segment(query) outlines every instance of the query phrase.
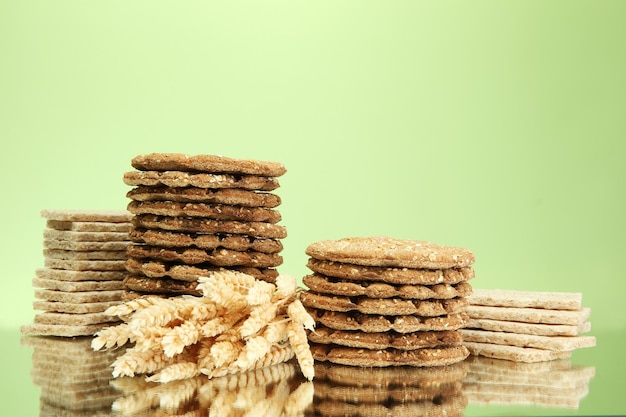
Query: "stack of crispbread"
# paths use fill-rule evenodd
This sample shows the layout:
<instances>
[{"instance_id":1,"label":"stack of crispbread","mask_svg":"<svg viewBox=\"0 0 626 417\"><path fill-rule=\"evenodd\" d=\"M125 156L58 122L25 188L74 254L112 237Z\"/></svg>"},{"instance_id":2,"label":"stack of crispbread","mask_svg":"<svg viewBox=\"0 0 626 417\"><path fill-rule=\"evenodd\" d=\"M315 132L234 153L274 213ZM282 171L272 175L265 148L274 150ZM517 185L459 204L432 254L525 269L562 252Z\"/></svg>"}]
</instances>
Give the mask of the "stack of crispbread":
<instances>
[{"instance_id":1,"label":"stack of crispbread","mask_svg":"<svg viewBox=\"0 0 626 417\"><path fill-rule=\"evenodd\" d=\"M110 364L120 352L116 351L106 352L94 352L91 348L91 337L62 338L50 337L27 336L22 338L22 345L33 348L31 376L34 384L41 388L40 403L41 416L66 416L70 417L89 416L107 416L111 414L111 404L119 395L116 390L110 384L112 377L110 369Z\"/></svg>"},{"instance_id":2,"label":"stack of crispbread","mask_svg":"<svg viewBox=\"0 0 626 417\"><path fill-rule=\"evenodd\" d=\"M96 210L41 210L41 216L46 219L46 228L44 232L44 268L36 269L36 276L33 280L36 300L33 305L35 310L44 311L35 315L33 324L23 326L21 330L24 334L62 336L68 337L94 334L118 319L102 314L108 307L121 302L123 293L124 268L131 214L126 211Z\"/></svg>"},{"instance_id":3,"label":"stack of crispbread","mask_svg":"<svg viewBox=\"0 0 626 417\"><path fill-rule=\"evenodd\" d=\"M538 362L570 357L572 350L596 345L596 337L580 335L590 330L591 326L589 320L591 309L582 307L582 293L504 290L475 289L473 294L467 298L470 304L466 310L471 319L462 331L465 345L473 355L483 356L521 362Z\"/></svg>"},{"instance_id":4,"label":"stack of crispbread","mask_svg":"<svg viewBox=\"0 0 626 417\"><path fill-rule=\"evenodd\" d=\"M128 248L127 269L129 273L125 281L127 299L146 294L176 295L181 294L199 295L196 279L221 268L237 270L272 283L278 275L277 268L284 261L280 255L283 248L280 239L286 237L286 229L277 223L282 219L279 211L275 209L281 202L279 195L269 192L279 188L278 177L287 171L281 163L228 158L214 155L190 155L166 153L138 155L130 162L136 170L124 174L124 183L135 187L126 194L132 200L127 207L133 215L130 237L134 244Z\"/></svg>"},{"instance_id":5,"label":"stack of crispbread","mask_svg":"<svg viewBox=\"0 0 626 417\"><path fill-rule=\"evenodd\" d=\"M303 278L303 283L310 289L301 295L301 300L317 323L316 329L308 334L315 360L355 366L393 366L397 365L428 366L446 365L461 361L467 357L468 351L462 344L460 329L466 324L467 317L464 312L467 302L465 298L473 290L468 282L474 275L472 267L474 256L469 250L420 241L396 239L388 237L358 237L312 243L305 251L310 257L307 265L314 273Z\"/></svg>"},{"instance_id":6,"label":"stack of crispbread","mask_svg":"<svg viewBox=\"0 0 626 417\"><path fill-rule=\"evenodd\" d=\"M441 367L396 367L392 368L370 367L355 367L322 362L315 365L314 396L313 406L307 410L307 416L437 416L463 416L463 410L467 404L467 398L462 391L463 381L467 373L467 365L463 362Z\"/></svg>"},{"instance_id":7,"label":"stack of crispbread","mask_svg":"<svg viewBox=\"0 0 626 417\"><path fill-rule=\"evenodd\" d=\"M570 359L559 359L551 361L528 363L513 362L508 360L490 358L479 356L472 356L466 361L469 367L467 375L464 380L463 391L471 404L529 405L545 407L566 408L578 408L581 400L589 393L589 383L595 374L595 368L587 366L573 366Z\"/></svg>"}]
</instances>

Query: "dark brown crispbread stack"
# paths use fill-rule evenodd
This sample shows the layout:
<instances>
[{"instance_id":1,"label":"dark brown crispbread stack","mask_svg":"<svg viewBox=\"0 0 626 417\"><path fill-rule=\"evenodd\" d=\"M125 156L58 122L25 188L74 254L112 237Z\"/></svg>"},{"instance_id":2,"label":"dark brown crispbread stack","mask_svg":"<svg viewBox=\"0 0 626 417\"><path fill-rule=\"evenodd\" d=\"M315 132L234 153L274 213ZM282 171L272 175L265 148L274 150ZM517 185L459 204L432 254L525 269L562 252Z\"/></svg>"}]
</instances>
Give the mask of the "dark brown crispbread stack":
<instances>
[{"instance_id":1,"label":"dark brown crispbread stack","mask_svg":"<svg viewBox=\"0 0 626 417\"><path fill-rule=\"evenodd\" d=\"M473 291L467 281L475 276L472 267L474 256L469 250L420 241L396 239L387 237L364 237L322 241L311 244L305 251L310 257L307 266L314 272L302 280L309 290L301 294L301 300L316 322L316 329L308 334L313 356L317 361L326 361L338 364L366 367L380 367L405 365L424 367L454 364L465 359L469 353L463 345L460 330L466 323L466 297Z\"/></svg>"},{"instance_id":2,"label":"dark brown crispbread stack","mask_svg":"<svg viewBox=\"0 0 626 417\"><path fill-rule=\"evenodd\" d=\"M591 329L589 319L591 310L582 306L582 294L571 292L550 292L490 289L476 289L468 299L470 304L467 309L470 319L465 329L462 330L465 346L475 355L520 362L537 362L568 358L575 349L595 346L596 340L594 336L581 335Z\"/></svg>"},{"instance_id":3,"label":"dark brown crispbread stack","mask_svg":"<svg viewBox=\"0 0 626 417\"><path fill-rule=\"evenodd\" d=\"M24 334L72 337L93 335L104 327L113 324L120 320L105 315L104 311L109 307L122 301L124 285L126 250L129 243L128 235L131 215L128 211L102 210L42 210L41 215L46 221L43 246L44 267L36 270L36 276L32 281L35 291L36 300L33 304L34 310L43 311L35 315L33 324L22 326L21 330Z\"/></svg>"},{"instance_id":4,"label":"dark brown crispbread stack","mask_svg":"<svg viewBox=\"0 0 626 417\"><path fill-rule=\"evenodd\" d=\"M125 299L149 294L167 296L186 294L200 295L196 287L198 278L223 268L240 271L265 281L274 282L278 275L277 268L283 261L281 254L283 247L281 240L286 237L286 228L280 225L281 215L277 208L281 203L280 197L272 192L279 187L278 177L286 172L283 165L276 162L236 159L213 155L188 155L172 153L154 153L136 156L130 164L137 170L125 173L123 179L125 184L135 187L126 194L131 200L127 208L133 214L130 238L133 243L128 249L126 267L128 274L125 281Z\"/></svg>"}]
</instances>

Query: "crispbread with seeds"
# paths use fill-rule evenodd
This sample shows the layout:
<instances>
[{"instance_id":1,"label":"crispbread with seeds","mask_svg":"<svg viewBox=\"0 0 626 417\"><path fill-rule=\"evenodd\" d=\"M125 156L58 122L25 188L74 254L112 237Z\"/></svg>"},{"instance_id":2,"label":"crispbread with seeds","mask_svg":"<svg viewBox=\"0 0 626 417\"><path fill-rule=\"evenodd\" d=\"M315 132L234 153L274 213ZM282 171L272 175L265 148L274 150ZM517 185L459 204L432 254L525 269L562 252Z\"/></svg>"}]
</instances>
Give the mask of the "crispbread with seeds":
<instances>
[{"instance_id":1,"label":"crispbread with seeds","mask_svg":"<svg viewBox=\"0 0 626 417\"><path fill-rule=\"evenodd\" d=\"M277 195L272 193L232 188L222 189L215 189L191 187L140 186L138 186L127 192L126 196L132 200L142 202L161 202L165 203L170 202L193 203L220 204L225 204L249 207L264 207L273 208L281 205L281 198Z\"/></svg>"},{"instance_id":2,"label":"crispbread with seeds","mask_svg":"<svg viewBox=\"0 0 626 417\"><path fill-rule=\"evenodd\" d=\"M96 281L69 281L53 279L33 278L32 283L34 287L46 289L70 292L91 291L97 291L120 290L124 288L122 280Z\"/></svg>"},{"instance_id":3,"label":"crispbread with seeds","mask_svg":"<svg viewBox=\"0 0 626 417\"><path fill-rule=\"evenodd\" d=\"M579 325L589 318L591 312L590 308L583 308L577 311L561 310L556 310L533 308L517 308L468 305L467 312L471 318L480 319L490 319L504 321L524 322L529 323Z\"/></svg>"},{"instance_id":4,"label":"crispbread with seeds","mask_svg":"<svg viewBox=\"0 0 626 417\"><path fill-rule=\"evenodd\" d=\"M114 260L126 260L126 252L122 250L123 251L78 251L54 249L44 249L43 254L46 258L62 260L81 261L91 261Z\"/></svg>"},{"instance_id":5,"label":"crispbread with seeds","mask_svg":"<svg viewBox=\"0 0 626 417\"><path fill-rule=\"evenodd\" d=\"M251 159L241 159L233 158L217 155L190 155L178 153L152 153L146 154L138 155L132 159L131 165L138 170L146 170L169 171L174 170L231 173L238 173L267 176L282 176L286 171L285 167L280 163L272 161L263 161Z\"/></svg>"},{"instance_id":6,"label":"crispbread with seeds","mask_svg":"<svg viewBox=\"0 0 626 417\"><path fill-rule=\"evenodd\" d=\"M470 342L491 343L502 345L506 345L544 349L555 351L569 351L586 347L591 347L596 345L596 338L593 336L544 336L490 331L471 329L461 329L463 339Z\"/></svg>"},{"instance_id":7,"label":"crispbread with seeds","mask_svg":"<svg viewBox=\"0 0 626 417\"><path fill-rule=\"evenodd\" d=\"M422 285L433 285L442 283L451 284L471 280L475 275L474 270L470 267L460 268L438 269L440 270L426 269L394 268L367 266L320 260L310 258L307 263L307 267L313 271L326 276L359 281L379 281L393 284Z\"/></svg>"},{"instance_id":8,"label":"crispbread with seeds","mask_svg":"<svg viewBox=\"0 0 626 417\"><path fill-rule=\"evenodd\" d=\"M102 302L91 302L87 303L83 302L74 303L50 301L33 301L33 309L38 310L52 312L66 313L79 314L105 312L111 306L119 304L123 299L119 300Z\"/></svg>"},{"instance_id":9,"label":"crispbread with seeds","mask_svg":"<svg viewBox=\"0 0 626 417\"><path fill-rule=\"evenodd\" d=\"M491 289L474 289L474 293L468 297L469 304L475 305L496 306L522 308L539 308L559 310L580 310L582 307L582 293L566 292L552 292L530 291Z\"/></svg>"},{"instance_id":10,"label":"crispbread with seeds","mask_svg":"<svg viewBox=\"0 0 626 417\"><path fill-rule=\"evenodd\" d=\"M238 251L221 248L209 251L197 248L179 249L172 249L147 246L135 245L128 248L128 257L138 259L149 259L166 262L181 262L185 264L192 265L207 263L217 266L246 266L262 268L276 267L282 264L283 260L279 254L270 254L252 251Z\"/></svg>"},{"instance_id":11,"label":"crispbread with seeds","mask_svg":"<svg viewBox=\"0 0 626 417\"><path fill-rule=\"evenodd\" d=\"M83 336L93 335L107 325L100 324L82 325L70 325L48 324L32 323L34 324L25 325L21 327L22 334L33 335L42 335L68 337Z\"/></svg>"},{"instance_id":12,"label":"crispbread with seeds","mask_svg":"<svg viewBox=\"0 0 626 417\"><path fill-rule=\"evenodd\" d=\"M64 259L44 258L44 266L48 268L57 269L62 269L78 271L84 271L88 270L95 271L124 271L124 260L68 260Z\"/></svg>"},{"instance_id":13,"label":"crispbread with seeds","mask_svg":"<svg viewBox=\"0 0 626 417\"><path fill-rule=\"evenodd\" d=\"M430 347L459 345L462 340L461 333L455 330L447 331L428 331L408 333L385 332L383 333L367 333L360 331L345 331L332 329L318 325L315 330L309 333L308 337L311 342L323 344L334 344L356 348L375 349L381 349L394 348L400 350L411 350Z\"/></svg>"},{"instance_id":14,"label":"crispbread with seeds","mask_svg":"<svg viewBox=\"0 0 626 417\"><path fill-rule=\"evenodd\" d=\"M226 233L239 234L257 237L274 238L285 238L287 235L286 227L280 225L264 222L245 222L226 220L218 220L198 218L173 217L150 215L136 215L133 219L133 223L137 228L158 229L173 231L207 233Z\"/></svg>"},{"instance_id":15,"label":"crispbread with seeds","mask_svg":"<svg viewBox=\"0 0 626 417\"><path fill-rule=\"evenodd\" d=\"M35 297L41 300L48 301L55 301L69 303L88 303L97 302L116 301L120 300L123 292L119 290L103 291L93 291L75 292L57 291L42 289L35 289Z\"/></svg>"},{"instance_id":16,"label":"crispbread with seeds","mask_svg":"<svg viewBox=\"0 0 626 417\"><path fill-rule=\"evenodd\" d=\"M214 189L227 189L231 188L248 190L271 191L276 189L280 186L277 178L247 175L214 174L204 173L192 173L180 171L131 171L124 174L123 179L124 183L131 186L164 186L176 188L179 187L190 187Z\"/></svg>"},{"instance_id":17,"label":"crispbread with seeds","mask_svg":"<svg viewBox=\"0 0 626 417\"><path fill-rule=\"evenodd\" d=\"M283 245L280 240L268 238L259 238L243 235L213 234L201 234L139 229L133 228L128 236L133 242L142 243L152 246L171 248L183 248L196 247L202 249L209 250L219 248L224 248L232 250L243 251L251 250L266 253L277 253L283 251Z\"/></svg>"},{"instance_id":18,"label":"crispbread with seeds","mask_svg":"<svg viewBox=\"0 0 626 417\"><path fill-rule=\"evenodd\" d=\"M492 358L510 360L520 362L538 362L559 359L569 358L571 355L571 351L564 351L560 352L543 349L501 345L490 343L468 342L462 344L470 351L472 355L484 356Z\"/></svg>"},{"instance_id":19,"label":"crispbread with seeds","mask_svg":"<svg viewBox=\"0 0 626 417\"><path fill-rule=\"evenodd\" d=\"M542 335L547 336L574 336L584 333L591 331L591 324L589 321L575 325L566 325L550 324L530 323L518 322L503 320L479 319L470 318L467 324L467 328L481 329L495 331L500 331L524 334Z\"/></svg>"},{"instance_id":20,"label":"crispbread with seeds","mask_svg":"<svg viewBox=\"0 0 626 417\"><path fill-rule=\"evenodd\" d=\"M33 323L55 325L86 325L116 322L120 321L119 317L110 316L103 313L94 313L76 314L53 312L45 312L35 315Z\"/></svg>"},{"instance_id":21,"label":"crispbread with seeds","mask_svg":"<svg viewBox=\"0 0 626 417\"><path fill-rule=\"evenodd\" d=\"M368 266L434 269L461 268L474 264L474 256L472 252L466 249L440 245L423 241L398 239L384 236L358 237L319 241L311 244L305 250L306 254L316 259Z\"/></svg>"},{"instance_id":22,"label":"crispbread with seeds","mask_svg":"<svg viewBox=\"0 0 626 417\"><path fill-rule=\"evenodd\" d=\"M37 277L43 279L50 279L68 281L107 281L122 280L127 273L124 271L79 271L48 268L39 268L35 271Z\"/></svg>"},{"instance_id":23,"label":"crispbread with seeds","mask_svg":"<svg viewBox=\"0 0 626 417\"><path fill-rule=\"evenodd\" d=\"M77 222L130 222L131 214L124 210L75 210L53 209L43 209L40 213L42 217L48 220L68 221Z\"/></svg>"},{"instance_id":24,"label":"crispbread with seeds","mask_svg":"<svg viewBox=\"0 0 626 417\"><path fill-rule=\"evenodd\" d=\"M342 280L324 276L320 274L312 274L304 277L303 282L310 290L318 293L349 296L366 296L370 298L390 298L395 297L409 299L448 299L458 297L464 297L472 293L472 287L466 282L462 282L455 284L437 284L429 286L421 285L411 285L403 284L395 285L382 282L367 281L357 282L359 281Z\"/></svg>"},{"instance_id":25,"label":"crispbread with seeds","mask_svg":"<svg viewBox=\"0 0 626 417\"><path fill-rule=\"evenodd\" d=\"M56 230L61 230L85 232L127 232L130 228L130 222L120 222L116 223L112 222L83 222L69 221L47 220L46 225L48 228Z\"/></svg>"},{"instance_id":26,"label":"crispbread with seeds","mask_svg":"<svg viewBox=\"0 0 626 417\"><path fill-rule=\"evenodd\" d=\"M320 310L312 308L306 309L316 322L320 323L327 327L339 330L371 332L379 332L394 331L400 333L409 333L421 331L432 331L455 330L464 327L468 320L468 316L464 313L451 314L437 317L422 317L411 315L403 315L391 316L373 315L350 312L341 312Z\"/></svg>"},{"instance_id":27,"label":"crispbread with seeds","mask_svg":"<svg viewBox=\"0 0 626 417\"><path fill-rule=\"evenodd\" d=\"M467 307L467 302L463 297L446 300L411 300L394 298L380 299L373 299L365 297L355 297L329 296L308 291L302 293L300 298L303 304L307 307L340 312L357 311L365 314L382 315L415 315L425 317L434 317L462 312Z\"/></svg>"},{"instance_id":28,"label":"crispbread with seeds","mask_svg":"<svg viewBox=\"0 0 626 417\"><path fill-rule=\"evenodd\" d=\"M51 229L45 229L43 233L44 240L51 239L63 241L80 242L122 242L128 240L128 233L124 232L84 232L68 231L64 230L62 231Z\"/></svg>"},{"instance_id":29,"label":"crispbread with seeds","mask_svg":"<svg viewBox=\"0 0 626 417\"><path fill-rule=\"evenodd\" d=\"M464 345L445 347L416 349L412 350L382 349L374 350L357 348L343 347L332 345L311 343L311 351L315 360L324 361L345 365L369 367L402 366L406 365L411 366L436 366L447 365L459 362L465 359L470 354Z\"/></svg>"},{"instance_id":30,"label":"crispbread with seeds","mask_svg":"<svg viewBox=\"0 0 626 417\"><path fill-rule=\"evenodd\" d=\"M202 291L197 289L197 282L184 281L167 278L151 278L134 275L130 275L125 278L124 283L125 287L129 290L144 293L171 294L169 295L180 294L185 294L198 296L202 295Z\"/></svg>"},{"instance_id":31,"label":"crispbread with seeds","mask_svg":"<svg viewBox=\"0 0 626 417\"><path fill-rule=\"evenodd\" d=\"M128 206L128 210L134 214L149 214L173 217L200 217L218 220L252 221L259 222L277 223L281 220L281 216L280 212L274 209L262 207L250 207L219 204L186 203L168 202L141 202L131 201Z\"/></svg>"},{"instance_id":32,"label":"crispbread with seeds","mask_svg":"<svg viewBox=\"0 0 626 417\"><path fill-rule=\"evenodd\" d=\"M86 252L91 251L125 251L130 242L128 241L93 242L83 241L62 240L52 239L44 239L43 245L45 249L49 249L66 250Z\"/></svg>"},{"instance_id":33,"label":"crispbread with seeds","mask_svg":"<svg viewBox=\"0 0 626 417\"><path fill-rule=\"evenodd\" d=\"M158 261L151 261L143 262L129 257L125 264L127 270L134 274L157 278L167 277L184 281L197 281L198 277L211 275L213 272L221 270L223 268L213 265L201 264L196 266L165 263ZM272 268L258 268L242 266L229 267L229 269L236 270L269 282L274 282L278 274L277 270Z\"/></svg>"}]
</instances>

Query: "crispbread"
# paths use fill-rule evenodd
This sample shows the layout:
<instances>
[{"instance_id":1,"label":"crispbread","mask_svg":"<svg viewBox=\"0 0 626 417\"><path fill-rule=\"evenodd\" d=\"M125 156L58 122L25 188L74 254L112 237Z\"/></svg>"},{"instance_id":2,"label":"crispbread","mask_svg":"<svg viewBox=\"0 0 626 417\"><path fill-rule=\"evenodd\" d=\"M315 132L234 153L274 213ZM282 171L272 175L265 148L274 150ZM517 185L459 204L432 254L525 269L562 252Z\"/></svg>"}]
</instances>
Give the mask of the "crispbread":
<instances>
[{"instance_id":1,"label":"crispbread","mask_svg":"<svg viewBox=\"0 0 626 417\"><path fill-rule=\"evenodd\" d=\"M21 333L28 335L47 335L54 336L69 337L93 335L103 328L103 324L79 325L42 324L38 323L34 323L32 324L21 326Z\"/></svg>"},{"instance_id":2,"label":"crispbread","mask_svg":"<svg viewBox=\"0 0 626 417\"><path fill-rule=\"evenodd\" d=\"M480 405L480 404L521 405L526 405L536 407L562 408L575 409L580 407L580 402L588 393L588 386L581 386L566 390L552 390L544 388L507 387L491 384L465 384L463 391L470 403Z\"/></svg>"},{"instance_id":3,"label":"crispbread","mask_svg":"<svg viewBox=\"0 0 626 417\"><path fill-rule=\"evenodd\" d=\"M484 329L485 330L510 332L514 333L538 335L549 336L574 336L584 333L591 331L591 323L587 321L576 325L541 324L537 323L531 323L515 322L502 320L480 319L470 318L467 324L468 328Z\"/></svg>"},{"instance_id":4,"label":"crispbread","mask_svg":"<svg viewBox=\"0 0 626 417\"><path fill-rule=\"evenodd\" d=\"M102 302L95 302L83 303L85 302L74 303L50 301L33 301L33 307L35 310L39 310L52 312L69 313L78 314L102 312L111 306L119 304L121 300Z\"/></svg>"},{"instance_id":5,"label":"crispbread","mask_svg":"<svg viewBox=\"0 0 626 417\"><path fill-rule=\"evenodd\" d=\"M130 242L128 241L93 242L50 239L44 239L43 246L47 249L67 250L76 251L124 251Z\"/></svg>"},{"instance_id":6,"label":"crispbread","mask_svg":"<svg viewBox=\"0 0 626 417\"><path fill-rule=\"evenodd\" d=\"M561 310L556 310L533 308L518 308L469 305L466 310L469 316L474 319L490 319L504 321L509 321L530 323L551 324L579 325L589 318L591 312L591 308L583 308L577 311Z\"/></svg>"},{"instance_id":7,"label":"crispbread","mask_svg":"<svg viewBox=\"0 0 626 417\"><path fill-rule=\"evenodd\" d=\"M192 282L177 280L169 278L151 278L134 275L130 275L125 278L124 283L126 289L133 291L144 293L150 293L174 295L175 294L185 294L198 296L202 295L202 291L197 289L197 282Z\"/></svg>"},{"instance_id":8,"label":"crispbread","mask_svg":"<svg viewBox=\"0 0 626 417\"><path fill-rule=\"evenodd\" d=\"M301 301L307 307L339 312L356 311L366 314L383 315L416 315L424 317L433 317L462 312L467 307L467 302L463 297L446 300L411 300L395 298L375 299L364 297L352 297L334 296L324 295L308 291L301 294Z\"/></svg>"},{"instance_id":9,"label":"crispbread","mask_svg":"<svg viewBox=\"0 0 626 417\"><path fill-rule=\"evenodd\" d=\"M530 347L555 351L571 351L580 348L596 346L596 338L593 336L543 336L490 331L471 329L462 329L463 339L469 342L490 343L523 347Z\"/></svg>"},{"instance_id":10,"label":"crispbread","mask_svg":"<svg viewBox=\"0 0 626 417\"><path fill-rule=\"evenodd\" d=\"M151 229L158 229L172 231L208 233L227 233L240 234L257 237L276 238L285 238L287 234L285 227L277 224L262 222L245 222L226 220L218 220L198 218L174 217L150 215L135 215L133 219L133 224L137 227Z\"/></svg>"},{"instance_id":11,"label":"crispbread","mask_svg":"<svg viewBox=\"0 0 626 417\"><path fill-rule=\"evenodd\" d=\"M252 221L259 222L278 223L281 219L280 212L274 209L262 207L250 207L219 204L186 203L166 202L144 202L142 203L131 201L128 206L129 211L136 215L139 214L146 214L159 215L173 217L197 217L220 220Z\"/></svg>"},{"instance_id":12,"label":"crispbread","mask_svg":"<svg viewBox=\"0 0 626 417\"><path fill-rule=\"evenodd\" d=\"M232 173L240 173L267 176L282 176L286 171L285 167L280 163L271 161L263 161L251 159L239 159L216 155L190 155L178 153L151 153L147 154L138 155L132 159L131 165L138 170L147 170L168 171L172 170L191 171Z\"/></svg>"},{"instance_id":13,"label":"crispbread","mask_svg":"<svg viewBox=\"0 0 626 417\"><path fill-rule=\"evenodd\" d=\"M119 322L119 318L114 316L109 316L103 313L94 313L76 314L52 312L45 312L35 315L33 323L53 325L86 325L106 323Z\"/></svg>"},{"instance_id":14,"label":"crispbread","mask_svg":"<svg viewBox=\"0 0 626 417\"><path fill-rule=\"evenodd\" d=\"M383 236L374 237L358 237L319 241L311 244L305 250L306 254L316 259L368 266L434 269L461 268L474 264L474 255L467 249L439 245L423 241L399 239Z\"/></svg>"},{"instance_id":15,"label":"crispbread","mask_svg":"<svg viewBox=\"0 0 626 417\"><path fill-rule=\"evenodd\" d=\"M51 239L62 241L81 242L122 242L128 240L128 233L124 232L80 232L63 230L45 229L43 233L44 240Z\"/></svg>"},{"instance_id":16,"label":"crispbread","mask_svg":"<svg viewBox=\"0 0 626 417\"><path fill-rule=\"evenodd\" d=\"M119 260L126 260L126 254L124 250L118 251L78 251L54 249L44 249L43 254L46 258L62 260L81 261Z\"/></svg>"},{"instance_id":17,"label":"crispbread","mask_svg":"<svg viewBox=\"0 0 626 417\"><path fill-rule=\"evenodd\" d=\"M307 308L309 314L313 317L315 321L322 324L327 327L339 330L371 332L384 332L392 330L399 333L410 333L420 331L434 331L453 330L461 328L465 326L468 320L468 316L464 313L450 314L444 316L434 317L422 317L411 315L406 315L388 316L319 310L314 308Z\"/></svg>"},{"instance_id":18,"label":"crispbread","mask_svg":"<svg viewBox=\"0 0 626 417\"><path fill-rule=\"evenodd\" d=\"M508 290L498 289L474 289L473 295L467 297L471 305L497 306L521 308L538 308L558 310L580 310L582 307L582 293L568 292L553 292L531 291Z\"/></svg>"},{"instance_id":19,"label":"crispbread","mask_svg":"<svg viewBox=\"0 0 626 417\"><path fill-rule=\"evenodd\" d=\"M360 331L346 331L331 329L327 327L318 325L315 330L309 333L308 337L311 342L323 344L329 344L333 343L339 345L357 348L372 349L381 349L394 348L400 350L411 350L429 347L460 345L462 339L460 332L454 330L413 332L408 334L404 333L389 332L379 333L367 333Z\"/></svg>"},{"instance_id":20,"label":"crispbread","mask_svg":"<svg viewBox=\"0 0 626 417\"><path fill-rule=\"evenodd\" d=\"M162 202L167 205L170 202L193 203L220 204L225 204L250 207L264 207L273 208L281 205L281 199L278 195L267 192L246 190L233 188L223 189L214 189L191 187L140 186L138 186L127 192L126 196L130 199L135 201L156 203Z\"/></svg>"},{"instance_id":21,"label":"crispbread","mask_svg":"<svg viewBox=\"0 0 626 417\"><path fill-rule=\"evenodd\" d=\"M127 222L131 219L131 214L124 210L76 210L54 209L44 209L39 212L43 218L50 220L82 222L95 222L99 221L106 222Z\"/></svg>"},{"instance_id":22,"label":"crispbread","mask_svg":"<svg viewBox=\"0 0 626 417\"><path fill-rule=\"evenodd\" d=\"M116 223L112 222L81 222L71 221L47 220L46 225L48 228L56 230L61 230L85 232L127 232L130 228L130 222L120 222Z\"/></svg>"},{"instance_id":23,"label":"crispbread","mask_svg":"<svg viewBox=\"0 0 626 417\"><path fill-rule=\"evenodd\" d=\"M33 278L32 282L33 286L45 289L71 292L74 291L97 291L118 290L123 289L123 284L121 280L97 281L70 281L51 279Z\"/></svg>"},{"instance_id":24,"label":"crispbread","mask_svg":"<svg viewBox=\"0 0 626 417\"><path fill-rule=\"evenodd\" d=\"M72 260L49 258L45 258L44 263L45 267L55 269L62 269L78 271L85 271L89 270L94 271L124 271L124 260Z\"/></svg>"},{"instance_id":25,"label":"crispbread","mask_svg":"<svg viewBox=\"0 0 626 417\"><path fill-rule=\"evenodd\" d=\"M457 297L464 297L472 293L472 287L466 282L462 282L455 284L436 284L431 286L419 285L410 285L406 284L396 285L380 282L368 281L364 282L336 279L315 273L308 275L303 278L303 284L313 291L319 293L348 296L350 297L359 296L365 296L371 298L390 298L394 297L408 299L449 299Z\"/></svg>"},{"instance_id":26,"label":"crispbread","mask_svg":"<svg viewBox=\"0 0 626 417\"><path fill-rule=\"evenodd\" d=\"M189 248L173 249L142 245L129 246L127 253L129 258L140 259L151 259L166 262L180 262L185 264L192 265L207 263L217 266L246 266L262 268L276 267L282 264L283 260L282 256L275 254L270 254L252 251L239 251L222 248L211 250L205 250L197 248Z\"/></svg>"},{"instance_id":27,"label":"crispbread","mask_svg":"<svg viewBox=\"0 0 626 417\"><path fill-rule=\"evenodd\" d=\"M45 301L54 301L70 303L87 303L113 301L119 301L123 292L119 290L105 291L95 291L73 292L57 291L42 289L35 289L35 297Z\"/></svg>"},{"instance_id":28,"label":"crispbread","mask_svg":"<svg viewBox=\"0 0 626 417\"><path fill-rule=\"evenodd\" d=\"M454 284L460 282L467 281L474 277L474 270L470 267L460 268L438 269L425 269L393 268L357 265L338 262L319 260L310 258L307 263L307 267L313 271L323 275L350 280L363 281L378 281L393 284L422 285L433 285L442 283L449 284Z\"/></svg>"},{"instance_id":29,"label":"crispbread","mask_svg":"<svg viewBox=\"0 0 626 417\"><path fill-rule=\"evenodd\" d=\"M181 171L131 171L124 174L123 179L124 183L131 186L156 186L179 187L189 187L219 189L226 189L231 188L248 190L271 191L280 187L277 178L247 175L214 174L208 173L192 173Z\"/></svg>"},{"instance_id":30,"label":"crispbread","mask_svg":"<svg viewBox=\"0 0 626 417\"><path fill-rule=\"evenodd\" d=\"M133 242L142 243L152 246L171 248L185 248L194 247L206 250L220 248L220 247L233 250L244 251L251 250L266 253L277 253L283 250L283 246L280 240L268 238L260 238L243 235L213 234L204 234L173 232L158 230L149 230L133 228L128 236Z\"/></svg>"},{"instance_id":31,"label":"crispbread","mask_svg":"<svg viewBox=\"0 0 626 417\"><path fill-rule=\"evenodd\" d=\"M499 345L491 343L482 343L465 341L463 344L469 350L472 355L476 355L522 362L534 362L547 361L557 359L569 358L571 355L571 351L564 351L560 352L534 348L529 348L513 346Z\"/></svg>"},{"instance_id":32,"label":"crispbread","mask_svg":"<svg viewBox=\"0 0 626 417\"><path fill-rule=\"evenodd\" d=\"M446 347L417 349L408 351L406 350L384 349L373 350L357 348L343 347L332 345L311 343L311 351L315 360L324 361L345 365L370 367L401 366L436 366L447 365L459 362L465 359L469 354L468 350L464 345Z\"/></svg>"},{"instance_id":33,"label":"crispbread","mask_svg":"<svg viewBox=\"0 0 626 417\"><path fill-rule=\"evenodd\" d=\"M37 277L43 279L50 279L68 281L105 281L122 280L126 274L125 270L123 271L91 271L87 270L83 271L78 271L61 269L45 268L39 268L35 271Z\"/></svg>"}]
</instances>

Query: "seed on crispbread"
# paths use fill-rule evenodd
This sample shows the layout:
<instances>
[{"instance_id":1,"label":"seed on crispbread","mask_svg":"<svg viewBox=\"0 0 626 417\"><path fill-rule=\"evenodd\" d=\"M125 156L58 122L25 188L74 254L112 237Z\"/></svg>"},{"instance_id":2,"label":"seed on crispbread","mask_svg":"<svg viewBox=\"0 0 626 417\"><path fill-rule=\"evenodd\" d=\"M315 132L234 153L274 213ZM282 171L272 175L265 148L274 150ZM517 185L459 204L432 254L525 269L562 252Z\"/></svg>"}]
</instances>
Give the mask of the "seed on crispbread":
<instances>
[{"instance_id":1,"label":"seed on crispbread","mask_svg":"<svg viewBox=\"0 0 626 417\"><path fill-rule=\"evenodd\" d=\"M267 191L271 191L280 187L277 178L247 175L214 174L210 173L192 173L181 171L131 171L124 174L123 179L124 183L131 186L163 186L175 188L180 187L190 187L214 189L237 189Z\"/></svg>"}]
</instances>

